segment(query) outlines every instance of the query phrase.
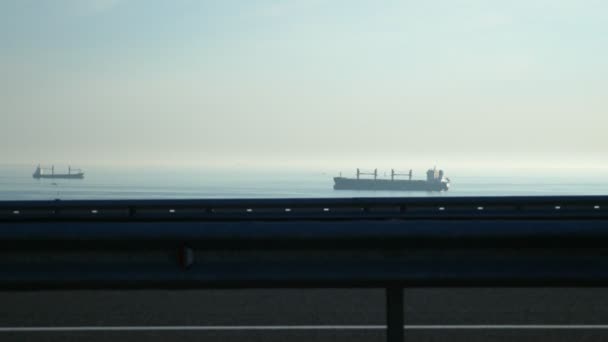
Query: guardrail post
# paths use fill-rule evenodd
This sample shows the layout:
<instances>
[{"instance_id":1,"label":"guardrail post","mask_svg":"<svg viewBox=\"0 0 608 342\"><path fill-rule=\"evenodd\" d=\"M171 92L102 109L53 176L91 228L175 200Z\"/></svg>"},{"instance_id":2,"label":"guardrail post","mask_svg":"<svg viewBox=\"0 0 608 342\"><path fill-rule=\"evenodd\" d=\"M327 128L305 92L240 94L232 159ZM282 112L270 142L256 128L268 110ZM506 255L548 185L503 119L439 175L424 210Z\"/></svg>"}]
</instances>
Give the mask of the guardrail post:
<instances>
[{"instance_id":1,"label":"guardrail post","mask_svg":"<svg viewBox=\"0 0 608 342\"><path fill-rule=\"evenodd\" d=\"M403 288L399 287L388 287L386 290L386 312L387 328L386 332L387 342L404 342L404 303Z\"/></svg>"}]
</instances>

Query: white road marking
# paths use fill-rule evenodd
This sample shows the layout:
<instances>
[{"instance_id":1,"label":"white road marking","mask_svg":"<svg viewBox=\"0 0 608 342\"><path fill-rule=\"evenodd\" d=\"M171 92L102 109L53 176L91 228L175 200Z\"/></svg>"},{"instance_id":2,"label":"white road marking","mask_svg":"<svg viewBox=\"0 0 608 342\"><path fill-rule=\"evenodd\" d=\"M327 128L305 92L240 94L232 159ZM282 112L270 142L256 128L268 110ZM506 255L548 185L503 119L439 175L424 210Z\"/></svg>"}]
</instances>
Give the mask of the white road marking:
<instances>
[{"instance_id":1,"label":"white road marking","mask_svg":"<svg viewBox=\"0 0 608 342\"><path fill-rule=\"evenodd\" d=\"M318 330L386 330L386 325L251 325L229 326L190 326L60 326L0 327L0 333L31 332L88 332L111 331L200 331L289 331ZM504 324L499 325L404 325L404 330L601 330L608 329L608 325L596 324Z\"/></svg>"},{"instance_id":2,"label":"white road marking","mask_svg":"<svg viewBox=\"0 0 608 342\"><path fill-rule=\"evenodd\" d=\"M0 327L0 332L57 332L100 331L228 331L251 330L344 330L385 330L387 326L381 325L295 325L291 326L287 325L256 325L252 326L89 326L43 327Z\"/></svg>"},{"instance_id":3,"label":"white road marking","mask_svg":"<svg viewBox=\"0 0 608 342\"><path fill-rule=\"evenodd\" d=\"M457 329L468 330L520 330L568 330L572 329L577 330L586 329L591 330L604 329L608 329L608 324L493 324L495 325L490 324L486 325L405 325L404 328L408 330L453 330Z\"/></svg>"}]
</instances>

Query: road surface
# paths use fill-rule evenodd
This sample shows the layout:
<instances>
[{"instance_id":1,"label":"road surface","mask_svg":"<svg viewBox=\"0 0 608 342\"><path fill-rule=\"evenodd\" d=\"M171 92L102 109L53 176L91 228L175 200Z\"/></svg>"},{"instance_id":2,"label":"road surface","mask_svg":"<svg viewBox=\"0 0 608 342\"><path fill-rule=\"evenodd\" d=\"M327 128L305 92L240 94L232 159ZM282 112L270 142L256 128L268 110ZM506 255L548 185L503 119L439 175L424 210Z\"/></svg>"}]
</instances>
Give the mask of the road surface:
<instances>
[{"instance_id":1,"label":"road surface","mask_svg":"<svg viewBox=\"0 0 608 342\"><path fill-rule=\"evenodd\" d=\"M0 292L0 341L214 341L371 341L385 341L384 291L379 289L285 289L279 290L99 291ZM405 289L405 315L406 341L574 341L608 340L608 289L478 289Z\"/></svg>"}]
</instances>

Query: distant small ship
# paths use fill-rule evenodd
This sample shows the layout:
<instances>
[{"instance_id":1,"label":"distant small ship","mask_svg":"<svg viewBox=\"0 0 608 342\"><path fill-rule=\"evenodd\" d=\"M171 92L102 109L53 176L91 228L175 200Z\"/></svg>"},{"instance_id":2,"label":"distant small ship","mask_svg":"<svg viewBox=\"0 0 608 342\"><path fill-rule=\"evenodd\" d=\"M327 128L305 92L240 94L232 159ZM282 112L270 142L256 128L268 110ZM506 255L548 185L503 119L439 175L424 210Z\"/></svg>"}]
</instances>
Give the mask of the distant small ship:
<instances>
[{"instance_id":1,"label":"distant small ship","mask_svg":"<svg viewBox=\"0 0 608 342\"><path fill-rule=\"evenodd\" d=\"M33 173L32 177L36 179L46 178L53 179L84 179L84 172L80 169L73 169L70 167L68 167L68 174L63 174L55 173L54 165L49 168L45 168L38 165L34 173Z\"/></svg>"},{"instance_id":2,"label":"distant small ship","mask_svg":"<svg viewBox=\"0 0 608 342\"><path fill-rule=\"evenodd\" d=\"M436 168L427 170L427 180L412 180L412 169L407 173L396 173L394 169L391 172L391 179L378 179L378 173L376 168L373 173L365 173L357 169L356 178L334 177L334 190L368 190L377 191L382 190L405 191L447 191L450 186L450 180L444 176L443 170L438 170ZM408 176L408 179L396 179L397 176ZM374 176L374 178L361 178L362 175L367 175Z\"/></svg>"}]
</instances>

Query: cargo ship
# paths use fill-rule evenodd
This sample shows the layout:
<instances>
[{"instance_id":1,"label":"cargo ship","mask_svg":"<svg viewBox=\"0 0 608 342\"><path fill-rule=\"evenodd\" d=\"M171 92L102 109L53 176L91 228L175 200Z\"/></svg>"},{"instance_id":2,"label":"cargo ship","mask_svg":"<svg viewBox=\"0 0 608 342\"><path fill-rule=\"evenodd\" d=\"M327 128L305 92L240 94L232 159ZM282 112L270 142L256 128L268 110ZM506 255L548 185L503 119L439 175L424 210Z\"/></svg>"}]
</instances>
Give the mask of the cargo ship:
<instances>
[{"instance_id":1,"label":"cargo ship","mask_svg":"<svg viewBox=\"0 0 608 342\"><path fill-rule=\"evenodd\" d=\"M35 171L32 176L33 178L38 179L46 178L51 179L84 179L84 172L79 169L73 169L70 167L68 167L68 173L66 174L55 173L54 165L49 168L45 168L38 165Z\"/></svg>"},{"instance_id":2,"label":"cargo ship","mask_svg":"<svg viewBox=\"0 0 608 342\"><path fill-rule=\"evenodd\" d=\"M397 191L447 191L450 186L450 179L445 177L443 170L434 169L429 169L426 173L426 180L412 180L412 169L407 173L398 173L391 169L391 179L379 179L377 169L372 172L362 172L357 168L356 178L334 177L334 190L361 190L382 191L386 190ZM408 176L408 179L396 179L400 176ZM373 178L363 178L360 176L373 176Z\"/></svg>"}]
</instances>

